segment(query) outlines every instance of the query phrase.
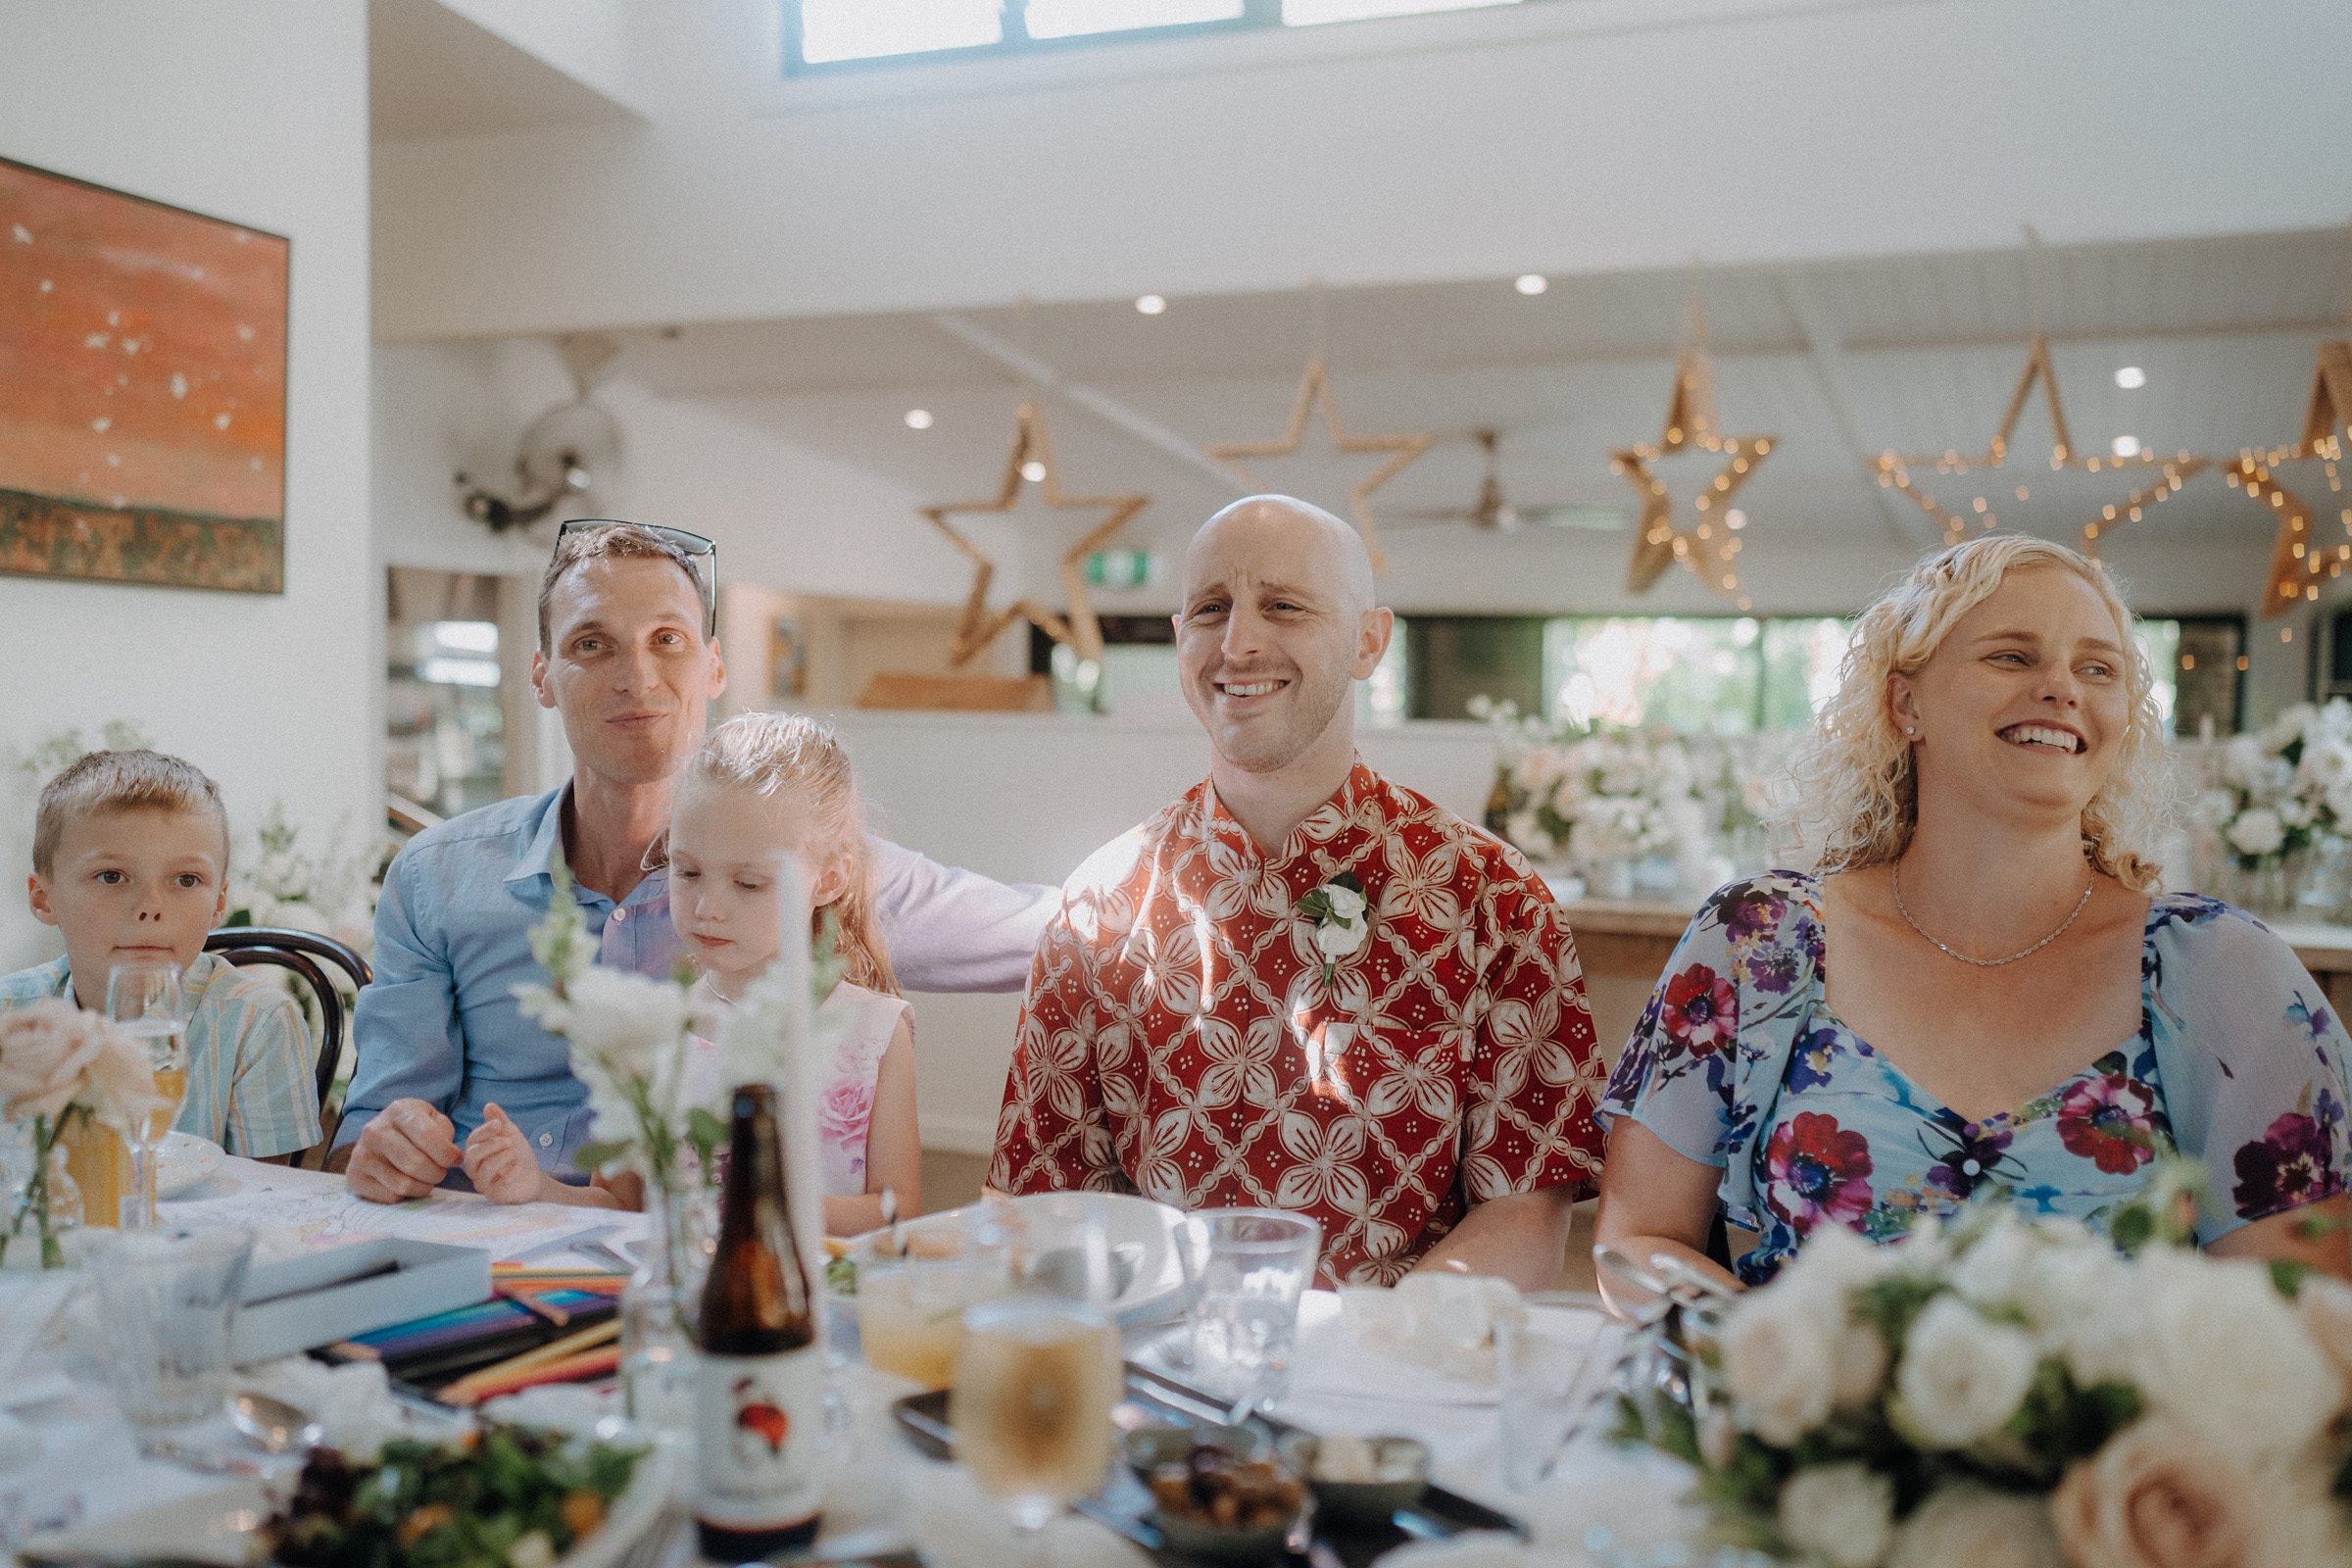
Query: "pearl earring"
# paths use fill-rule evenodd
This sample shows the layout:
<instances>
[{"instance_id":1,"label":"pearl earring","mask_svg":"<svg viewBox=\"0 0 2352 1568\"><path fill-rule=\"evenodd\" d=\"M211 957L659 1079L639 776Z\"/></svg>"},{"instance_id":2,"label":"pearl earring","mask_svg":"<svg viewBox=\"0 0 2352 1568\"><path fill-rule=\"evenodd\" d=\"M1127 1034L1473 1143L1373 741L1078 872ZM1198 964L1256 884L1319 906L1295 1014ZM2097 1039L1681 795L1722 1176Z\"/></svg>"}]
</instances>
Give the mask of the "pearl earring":
<instances>
[{"instance_id":1,"label":"pearl earring","mask_svg":"<svg viewBox=\"0 0 2352 1568\"><path fill-rule=\"evenodd\" d=\"M1905 731L1906 736L1916 736L1916 729L1912 727L1906 726Z\"/></svg>"}]
</instances>

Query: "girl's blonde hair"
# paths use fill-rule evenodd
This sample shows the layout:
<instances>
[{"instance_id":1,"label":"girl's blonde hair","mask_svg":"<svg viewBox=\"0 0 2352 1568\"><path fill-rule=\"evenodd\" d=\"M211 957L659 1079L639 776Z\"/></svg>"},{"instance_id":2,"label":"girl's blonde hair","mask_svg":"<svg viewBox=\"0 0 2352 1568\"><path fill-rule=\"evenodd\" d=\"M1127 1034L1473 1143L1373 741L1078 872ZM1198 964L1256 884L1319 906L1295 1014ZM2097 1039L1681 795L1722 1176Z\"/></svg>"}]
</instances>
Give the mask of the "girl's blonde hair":
<instances>
[{"instance_id":1,"label":"girl's blonde hair","mask_svg":"<svg viewBox=\"0 0 2352 1568\"><path fill-rule=\"evenodd\" d=\"M2082 844L2091 865L2140 894L2156 891L2160 870L2155 852L2170 802L2167 760L2148 661L2132 635L2132 613L2102 564L2063 546L2020 534L1967 540L1929 557L1862 613L1840 666L1838 692L1818 713L1815 730L1792 763L1795 790L1781 826L1811 852L1821 874L1891 863L1904 854L1917 822L1917 788L1913 750L1888 710L1888 676L1914 674L1930 660L1958 619L1992 594L2011 570L2055 567L2071 571L2094 588L2116 619L2130 713L2109 778L2082 813Z\"/></svg>"},{"instance_id":2,"label":"girl's blonde hair","mask_svg":"<svg viewBox=\"0 0 2352 1568\"><path fill-rule=\"evenodd\" d=\"M900 995L874 906L872 863L848 756L829 727L804 715L760 711L741 714L714 728L689 761L679 780L680 793L692 788L745 790L766 800L790 799L790 808L805 825L804 851L819 865L845 862L849 873L843 891L829 906L838 918L837 950L848 981L881 993Z\"/></svg>"}]
</instances>

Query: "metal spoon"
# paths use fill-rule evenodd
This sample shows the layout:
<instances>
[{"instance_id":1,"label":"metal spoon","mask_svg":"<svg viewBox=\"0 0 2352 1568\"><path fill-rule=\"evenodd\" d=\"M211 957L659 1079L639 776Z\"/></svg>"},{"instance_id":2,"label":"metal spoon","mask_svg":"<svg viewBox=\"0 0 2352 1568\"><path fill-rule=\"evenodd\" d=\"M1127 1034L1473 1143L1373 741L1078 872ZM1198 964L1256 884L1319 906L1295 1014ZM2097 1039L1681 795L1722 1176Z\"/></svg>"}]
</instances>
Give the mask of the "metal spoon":
<instances>
[{"instance_id":1,"label":"metal spoon","mask_svg":"<svg viewBox=\"0 0 2352 1568\"><path fill-rule=\"evenodd\" d=\"M250 1391L237 1394L228 1408L231 1424L251 1443L267 1453L274 1455L317 1447L324 1438L321 1426L303 1409L271 1396Z\"/></svg>"}]
</instances>

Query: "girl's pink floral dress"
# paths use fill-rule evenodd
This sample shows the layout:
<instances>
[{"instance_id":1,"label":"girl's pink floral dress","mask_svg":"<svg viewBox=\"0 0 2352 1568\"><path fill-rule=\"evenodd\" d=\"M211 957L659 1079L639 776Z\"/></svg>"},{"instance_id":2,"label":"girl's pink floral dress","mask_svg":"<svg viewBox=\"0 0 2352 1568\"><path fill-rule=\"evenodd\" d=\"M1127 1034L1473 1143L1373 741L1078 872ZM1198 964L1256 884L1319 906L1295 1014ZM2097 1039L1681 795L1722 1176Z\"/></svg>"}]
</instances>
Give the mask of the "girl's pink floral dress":
<instances>
[{"instance_id":1,"label":"girl's pink floral dress","mask_svg":"<svg viewBox=\"0 0 2352 1568\"><path fill-rule=\"evenodd\" d=\"M903 1016L911 1015L908 1002L842 981L810 1017L816 1049L827 1057L817 1100L818 1160L823 1196L856 1197L865 1192L866 1147L880 1063ZM719 1051L713 1042L719 1017L728 1005L705 980L697 985L691 1002L697 1020L682 1091L683 1103L704 1103L715 1096L720 1075Z\"/></svg>"}]
</instances>

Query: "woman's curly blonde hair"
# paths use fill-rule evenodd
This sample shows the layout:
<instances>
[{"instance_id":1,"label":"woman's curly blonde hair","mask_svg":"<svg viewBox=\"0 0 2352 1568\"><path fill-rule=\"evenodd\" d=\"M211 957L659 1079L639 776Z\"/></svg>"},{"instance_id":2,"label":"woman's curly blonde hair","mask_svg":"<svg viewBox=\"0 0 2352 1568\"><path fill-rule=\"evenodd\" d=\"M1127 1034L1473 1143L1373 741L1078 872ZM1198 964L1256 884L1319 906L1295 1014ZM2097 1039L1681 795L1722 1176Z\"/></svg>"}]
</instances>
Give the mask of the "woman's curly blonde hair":
<instances>
[{"instance_id":1,"label":"woman's curly blonde hair","mask_svg":"<svg viewBox=\"0 0 2352 1568\"><path fill-rule=\"evenodd\" d=\"M1818 713L1814 732L1791 765L1795 791L1779 826L1810 853L1821 875L1891 863L1905 852L1917 822L1917 789L1913 750L1894 722L1888 704L1888 676L1914 674L1929 661L1958 619L1993 593L2010 570L2056 567L2071 571L2094 587L2117 620L2129 704L2128 721L2107 782L2082 811L2083 850L2092 866L2140 894L2157 890L2160 871L2155 850L2170 807L2167 760L2148 661L2132 635L2132 613L2103 565L2060 545L2021 534L1970 540L1934 554L1863 612L1840 666L1838 692Z\"/></svg>"}]
</instances>

